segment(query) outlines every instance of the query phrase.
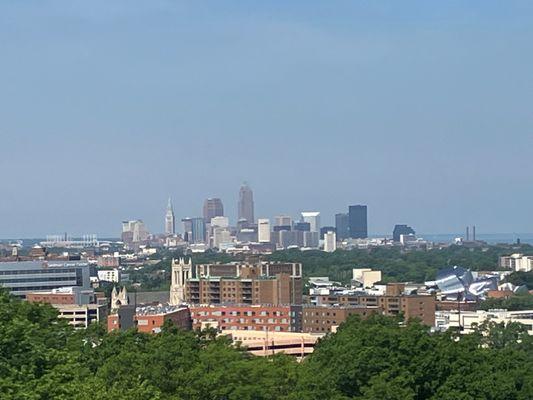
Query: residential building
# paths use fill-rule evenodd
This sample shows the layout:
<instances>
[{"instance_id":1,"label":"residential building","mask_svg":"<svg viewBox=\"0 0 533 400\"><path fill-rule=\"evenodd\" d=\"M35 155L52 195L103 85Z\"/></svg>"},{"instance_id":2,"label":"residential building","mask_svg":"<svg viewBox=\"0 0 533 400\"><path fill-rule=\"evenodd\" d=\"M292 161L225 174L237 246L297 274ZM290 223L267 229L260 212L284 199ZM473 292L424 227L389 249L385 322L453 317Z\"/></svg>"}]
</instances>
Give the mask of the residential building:
<instances>
[{"instance_id":1,"label":"residential building","mask_svg":"<svg viewBox=\"0 0 533 400\"><path fill-rule=\"evenodd\" d=\"M190 307L193 329L204 329L208 327L214 328L220 330L245 330L258 331L281 332L288 332L292 331L291 317L291 305L263 305L259 304L249 305L211 305L195 305Z\"/></svg>"},{"instance_id":2,"label":"residential building","mask_svg":"<svg viewBox=\"0 0 533 400\"><path fill-rule=\"evenodd\" d=\"M0 286L6 287L13 295L24 298L28 292L43 291L47 291L63 287L79 287L83 289L90 289L90 277L89 264L84 262L62 261L52 261L30 261L8 262L0 262Z\"/></svg>"},{"instance_id":3,"label":"residential building","mask_svg":"<svg viewBox=\"0 0 533 400\"><path fill-rule=\"evenodd\" d=\"M171 304L179 304L185 302L191 304L262 304L283 305L292 304L296 305L302 303L302 275L301 264L295 263L272 263L264 262L256 264L244 263L218 264L202 264L193 266L190 260L181 259L172 261L172 280L170 292Z\"/></svg>"},{"instance_id":4,"label":"residential building","mask_svg":"<svg viewBox=\"0 0 533 400\"><path fill-rule=\"evenodd\" d=\"M348 221L350 236L353 239L366 239L368 236L367 213L367 207L362 205L356 205L348 207Z\"/></svg>"},{"instance_id":5,"label":"residential building","mask_svg":"<svg viewBox=\"0 0 533 400\"><path fill-rule=\"evenodd\" d=\"M270 219L258 219L258 242L261 243L270 243L271 239Z\"/></svg>"},{"instance_id":6,"label":"residential building","mask_svg":"<svg viewBox=\"0 0 533 400\"><path fill-rule=\"evenodd\" d=\"M238 211L238 220L245 220L249 224L253 224L255 220L254 217L254 204L253 193L249 185L245 182L241 187L239 192Z\"/></svg>"}]
</instances>

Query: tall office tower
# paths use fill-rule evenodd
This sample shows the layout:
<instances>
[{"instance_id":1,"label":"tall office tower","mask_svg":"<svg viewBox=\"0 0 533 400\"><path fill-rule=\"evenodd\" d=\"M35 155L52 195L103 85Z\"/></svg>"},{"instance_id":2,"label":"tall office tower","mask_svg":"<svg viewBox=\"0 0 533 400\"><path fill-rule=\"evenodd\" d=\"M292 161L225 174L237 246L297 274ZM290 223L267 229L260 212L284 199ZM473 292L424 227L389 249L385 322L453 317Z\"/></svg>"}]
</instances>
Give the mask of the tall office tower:
<instances>
[{"instance_id":1,"label":"tall office tower","mask_svg":"<svg viewBox=\"0 0 533 400\"><path fill-rule=\"evenodd\" d=\"M210 223L211 219L215 217L223 216L224 212L223 205L221 199L217 198L209 198L205 200L203 208L203 216L205 223Z\"/></svg>"},{"instance_id":2,"label":"tall office tower","mask_svg":"<svg viewBox=\"0 0 533 400\"><path fill-rule=\"evenodd\" d=\"M324 234L324 251L327 252L334 252L336 249L336 235L334 231L329 231Z\"/></svg>"},{"instance_id":3,"label":"tall office tower","mask_svg":"<svg viewBox=\"0 0 533 400\"><path fill-rule=\"evenodd\" d=\"M191 242L192 240L192 218L187 217L182 219L183 235L183 240L187 242Z\"/></svg>"},{"instance_id":4,"label":"tall office tower","mask_svg":"<svg viewBox=\"0 0 533 400\"><path fill-rule=\"evenodd\" d=\"M357 239L366 238L368 237L367 218L367 205L354 205L349 207L349 211L348 215L349 219L349 237Z\"/></svg>"},{"instance_id":5,"label":"tall office tower","mask_svg":"<svg viewBox=\"0 0 533 400\"><path fill-rule=\"evenodd\" d=\"M319 232L320 230L320 212L302 212L301 214L301 218L302 222L306 222L310 224L310 231L313 232Z\"/></svg>"},{"instance_id":6,"label":"tall office tower","mask_svg":"<svg viewBox=\"0 0 533 400\"><path fill-rule=\"evenodd\" d=\"M241 220L241 219L246 220L248 224L254 224L254 208L253 193L251 189L245 181L241 187L239 192L238 211L238 219Z\"/></svg>"},{"instance_id":7,"label":"tall office tower","mask_svg":"<svg viewBox=\"0 0 533 400\"><path fill-rule=\"evenodd\" d=\"M278 226L289 227L289 231L292 224L292 218L289 216L285 215L275 216L275 221L274 226Z\"/></svg>"},{"instance_id":8,"label":"tall office tower","mask_svg":"<svg viewBox=\"0 0 533 400\"><path fill-rule=\"evenodd\" d=\"M268 219L258 219L258 242L261 243L269 243L271 240L270 224L270 220Z\"/></svg>"},{"instance_id":9,"label":"tall office tower","mask_svg":"<svg viewBox=\"0 0 533 400\"><path fill-rule=\"evenodd\" d=\"M404 224L397 224L399 225L395 225L393 232L393 241L398 242L400 242L400 239L401 235L415 235L415 231L411 227Z\"/></svg>"},{"instance_id":10,"label":"tall office tower","mask_svg":"<svg viewBox=\"0 0 533 400\"><path fill-rule=\"evenodd\" d=\"M206 243L206 226L204 218L197 217L195 218L191 218L191 237L189 240L190 243Z\"/></svg>"},{"instance_id":11,"label":"tall office tower","mask_svg":"<svg viewBox=\"0 0 533 400\"><path fill-rule=\"evenodd\" d=\"M165 234L170 236L175 234L175 217L171 200L169 197L168 201L166 213L165 218Z\"/></svg>"},{"instance_id":12,"label":"tall office tower","mask_svg":"<svg viewBox=\"0 0 533 400\"><path fill-rule=\"evenodd\" d=\"M339 240L343 240L349 238L349 215L346 213L339 213L335 215L335 220L336 234Z\"/></svg>"}]
</instances>

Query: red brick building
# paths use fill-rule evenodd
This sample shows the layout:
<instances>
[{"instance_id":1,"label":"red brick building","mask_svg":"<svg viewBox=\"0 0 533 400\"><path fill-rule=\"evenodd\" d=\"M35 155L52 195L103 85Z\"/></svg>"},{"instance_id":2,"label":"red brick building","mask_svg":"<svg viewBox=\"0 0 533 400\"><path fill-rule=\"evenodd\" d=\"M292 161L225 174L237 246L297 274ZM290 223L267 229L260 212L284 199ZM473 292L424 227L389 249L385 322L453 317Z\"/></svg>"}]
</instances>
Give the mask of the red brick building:
<instances>
[{"instance_id":1,"label":"red brick building","mask_svg":"<svg viewBox=\"0 0 533 400\"><path fill-rule=\"evenodd\" d=\"M190 306L193 329L203 329L209 326L222 330L254 330L278 332L284 332L297 331L296 327L298 318L296 308L289 306L257 305L207 305L203 306Z\"/></svg>"},{"instance_id":2,"label":"red brick building","mask_svg":"<svg viewBox=\"0 0 533 400\"><path fill-rule=\"evenodd\" d=\"M138 307L134 313L124 313L119 309L117 313L108 316L107 323L107 328L108 332L116 330L125 330L134 327L140 332L145 333L158 333L166 321L171 321L174 326L187 330L191 329L191 317L189 309L185 307L159 306L150 306L146 307ZM126 310L127 306L123 308Z\"/></svg>"}]
</instances>

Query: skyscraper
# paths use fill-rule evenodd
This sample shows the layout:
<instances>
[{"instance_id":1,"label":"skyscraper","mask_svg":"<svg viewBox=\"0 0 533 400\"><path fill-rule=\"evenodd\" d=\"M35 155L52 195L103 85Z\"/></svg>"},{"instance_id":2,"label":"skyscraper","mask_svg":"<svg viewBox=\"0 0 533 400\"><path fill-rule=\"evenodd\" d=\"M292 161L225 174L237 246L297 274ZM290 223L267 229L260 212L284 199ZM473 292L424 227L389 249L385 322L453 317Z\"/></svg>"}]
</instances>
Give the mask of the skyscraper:
<instances>
[{"instance_id":1,"label":"skyscraper","mask_svg":"<svg viewBox=\"0 0 533 400\"><path fill-rule=\"evenodd\" d=\"M335 215L335 229L337 237L341 241L350 237L349 234L349 217L347 213L339 213Z\"/></svg>"},{"instance_id":2,"label":"skyscraper","mask_svg":"<svg viewBox=\"0 0 533 400\"><path fill-rule=\"evenodd\" d=\"M367 205L354 205L349 207L348 219L349 221L349 232L350 238L354 238L359 239L368 237L367 218Z\"/></svg>"},{"instance_id":3,"label":"skyscraper","mask_svg":"<svg viewBox=\"0 0 533 400\"><path fill-rule=\"evenodd\" d=\"M270 224L270 220L268 219L258 219L258 241L261 243L269 243L271 240Z\"/></svg>"},{"instance_id":4,"label":"skyscraper","mask_svg":"<svg viewBox=\"0 0 533 400\"><path fill-rule=\"evenodd\" d=\"M175 234L175 217L171 200L169 197L168 201L167 208L165 216L165 234L170 236Z\"/></svg>"},{"instance_id":5,"label":"skyscraper","mask_svg":"<svg viewBox=\"0 0 533 400\"><path fill-rule=\"evenodd\" d=\"M224 216L224 211L222 202L220 198L209 198L205 200L203 208L203 216L205 223L210 223L212 218L220 216Z\"/></svg>"},{"instance_id":6,"label":"skyscraper","mask_svg":"<svg viewBox=\"0 0 533 400\"><path fill-rule=\"evenodd\" d=\"M238 211L238 220L244 219L249 224L254 224L254 206L253 193L251 189L245 181L241 187L239 192Z\"/></svg>"},{"instance_id":7,"label":"skyscraper","mask_svg":"<svg viewBox=\"0 0 533 400\"><path fill-rule=\"evenodd\" d=\"M319 232L320 230L320 212L302 212L301 214L301 218L302 222L306 222L310 224L310 231L313 232Z\"/></svg>"},{"instance_id":8,"label":"skyscraper","mask_svg":"<svg viewBox=\"0 0 533 400\"><path fill-rule=\"evenodd\" d=\"M336 235L334 231L329 231L325 233L324 238L324 251L327 252L334 252L336 249Z\"/></svg>"}]
</instances>

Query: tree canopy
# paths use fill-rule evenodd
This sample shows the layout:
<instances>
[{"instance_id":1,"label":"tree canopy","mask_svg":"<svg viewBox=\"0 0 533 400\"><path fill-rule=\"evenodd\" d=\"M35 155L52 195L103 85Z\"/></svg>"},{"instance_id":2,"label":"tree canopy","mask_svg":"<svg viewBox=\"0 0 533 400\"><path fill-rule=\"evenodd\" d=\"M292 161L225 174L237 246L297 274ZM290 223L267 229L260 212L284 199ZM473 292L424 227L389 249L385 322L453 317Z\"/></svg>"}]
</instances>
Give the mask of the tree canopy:
<instances>
[{"instance_id":1,"label":"tree canopy","mask_svg":"<svg viewBox=\"0 0 533 400\"><path fill-rule=\"evenodd\" d=\"M137 400L168 399L255 399L403 399L510 399L523 400L533 398L533 345L522 326L513 324L508 326L487 324L471 335L459 338L453 333L430 333L428 328L414 321L404 327L395 319L376 315L364 321L352 316L337 332L321 339L313 354L300 363L289 357L281 355L265 358L251 356L224 337L218 337L212 332L185 332L167 325L159 335L149 335L130 331L107 334L101 326L95 324L86 330L75 331L56 317L56 312L49 306L22 302L0 291L0 398L8 400L81 399Z\"/></svg>"}]
</instances>

